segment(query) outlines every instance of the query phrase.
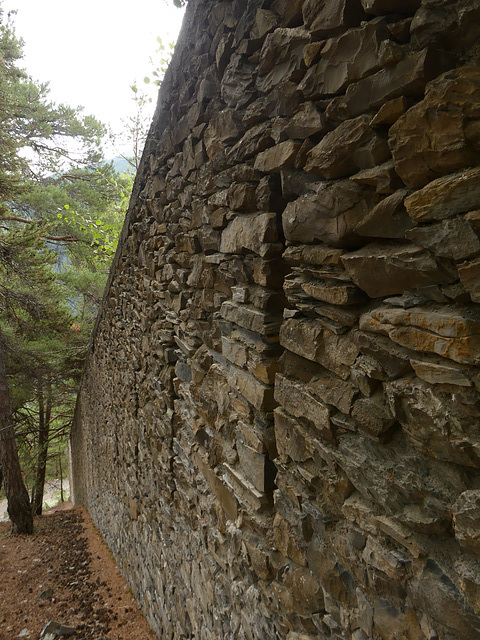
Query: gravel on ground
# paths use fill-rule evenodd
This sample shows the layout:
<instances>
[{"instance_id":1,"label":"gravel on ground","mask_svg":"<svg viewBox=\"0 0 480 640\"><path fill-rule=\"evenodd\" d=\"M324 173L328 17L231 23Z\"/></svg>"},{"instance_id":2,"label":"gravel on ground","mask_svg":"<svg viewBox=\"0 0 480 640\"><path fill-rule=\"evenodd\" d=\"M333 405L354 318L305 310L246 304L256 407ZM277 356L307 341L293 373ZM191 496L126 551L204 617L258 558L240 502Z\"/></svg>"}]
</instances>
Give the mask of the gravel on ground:
<instances>
[{"instance_id":1,"label":"gravel on ground","mask_svg":"<svg viewBox=\"0 0 480 640\"><path fill-rule=\"evenodd\" d=\"M0 640L14 640L18 638L38 640L42 630L48 622L53 621L76 628L71 640L153 640L155 636L144 619L115 563L112 555L83 506L74 508L67 502L35 519L35 532L32 536L10 534L10 523L0 522Z\"/></svg>"}]
</instances>

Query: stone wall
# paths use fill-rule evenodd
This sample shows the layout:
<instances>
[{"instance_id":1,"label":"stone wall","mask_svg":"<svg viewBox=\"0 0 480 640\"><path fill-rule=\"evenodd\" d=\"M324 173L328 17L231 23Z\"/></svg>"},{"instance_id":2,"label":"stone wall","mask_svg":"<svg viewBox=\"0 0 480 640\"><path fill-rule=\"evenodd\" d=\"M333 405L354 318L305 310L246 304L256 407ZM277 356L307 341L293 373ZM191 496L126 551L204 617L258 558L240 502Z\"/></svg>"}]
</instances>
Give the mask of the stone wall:
<instances>
[{"instance_id":1,"label":"stone wall","mask_svg":"<svg viewBox=\"0 0 480 640\"><path fill-rule=\"evenodd\" d=\"M85 503L112 550L155 631L160 639L314 640L477 640L480 636L480 116L480 0L191 0L181 37L162 90L83 379L72 437L74 498Z\"/></svg>"}]
</instances>

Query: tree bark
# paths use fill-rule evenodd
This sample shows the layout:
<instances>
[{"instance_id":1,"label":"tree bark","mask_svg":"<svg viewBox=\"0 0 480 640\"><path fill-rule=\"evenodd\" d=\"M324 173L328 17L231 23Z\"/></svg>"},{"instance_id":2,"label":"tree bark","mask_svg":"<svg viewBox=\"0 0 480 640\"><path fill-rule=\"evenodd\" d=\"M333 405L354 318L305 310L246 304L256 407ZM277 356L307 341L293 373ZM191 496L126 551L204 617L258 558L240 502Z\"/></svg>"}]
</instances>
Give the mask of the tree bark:
<instances>
[{"instance_id":1,"label":"tree bark","mask_svg":"<svg viewBox=\"0 0 480 640\"><path fill-rule=\"evenodd\" d=\"M41 385L39 393L39 422L38 451L35 480L32 495L32 509L34 515L42 515L43 498L48 454L49 434L51 418L52 401L51 384L49 379L47 379L46 388L46 398Z\"/></svg>"},{"instance_id":2,"label":"tree bark","mask_svg":"<svg viewBox=\"0 0 480 640\"><path fill-rule=\"evenodd\" d=\"M27 534L33 533L33 517L29 501L29 497L22 476L14 433L10 397L6 372L4 352L2 343L0 338L0 464L3 474L4 487L8 505L7 510L13 525L13 529L16 533Z\"/></svg>"}]
</instances>

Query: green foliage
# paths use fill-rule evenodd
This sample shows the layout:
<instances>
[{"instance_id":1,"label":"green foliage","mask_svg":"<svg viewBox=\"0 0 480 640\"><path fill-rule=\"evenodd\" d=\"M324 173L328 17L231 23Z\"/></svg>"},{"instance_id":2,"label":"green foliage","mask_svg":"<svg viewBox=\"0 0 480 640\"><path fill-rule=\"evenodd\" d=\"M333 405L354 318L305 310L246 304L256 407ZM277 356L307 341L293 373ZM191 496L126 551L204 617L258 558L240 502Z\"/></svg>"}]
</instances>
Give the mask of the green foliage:
<instances>
[{"instance_id":1,"label":"green foliage","mask_svg":"<svg viewBox=\"0 0 480 640\"><path fill-rule=\"evenodd\" d=\"M87 266L96 273L101 269L108 269L116 249L117 241L127 206L133 178L127 174L118 176L110 163L90 169L79 169L45 181L32 190L25 201L36 217L41 216L48 227L50 242L67 243L68 262L76 267Z\"/></svg>"},{"instance_id":2,"label":"green foliage","mask_svg":"<svg viewBox=\"0 0 480 640\"><path fill-rule=\"evenodd\" d=\"M22 43L16 36L10 18L3 22L3 12L0 7L0 196L3 200L24 187L24 183L33 178L39 178L66 168L73 163L87 166L99 161L101 157L101 141L106 131L104 126L91 116L83 115L82 111L62 104L56 105L48 100L49 89L46 83L35 83L19 65L22 57Z\"/></svg>"},{"instance_id":3,"label":"green foliage","mask_svg":"<svg viewBox=\"0 0 480 640\"><path fill-rule=\"evenodd\" d=\"M147 108L153 101L152 95L139 88L138 82L134 82L130 87L132 92L132 97L134 105L134 114L123 121L125 132L122 136L122 142L127 142L132 151L132 155L125 158L133 169L137 170L146 139L151 118L148 114ZM174 47L174 42L172 41L165 44L161 37L157 37L157 48L150 60L151 74L144 77L143 81L145 85L159 87L162 81L171 59Z\"/></svg>"},{"instance_id":4,"label":"green foliage","mask_svg":"<svg viewBox=\"0 0 480 640\"><path fill-rule=\"evenodd\" d=\"M152 78L148 75L144 77L144 83L148 85L148 84L152 83L159 87L162 81L171 59L174 50L175 42L171 41L167 43L164 43L161 37L157 35L157 48L150 60Z\"/></svg>"},{"instance_id":5,"label":"green foliage","mask_svg":"<svg viewBox=\"0 0 480 640\"><path fill-rule=\"evenodd\" d=\"M92 117L83 115L81 110L49 102L47 85L34 82L21 67L22 43L16 36L11 20L4 21L0 0L0 340L5 347L16 433L26 476L32 478L34 494L53 456L56 460L63 449L72 418L76 392L91 332L116 246L132 186L132 175L118 176L112 166L103 160L101 142L106 128Z\"/></svg>"}]
</instances>

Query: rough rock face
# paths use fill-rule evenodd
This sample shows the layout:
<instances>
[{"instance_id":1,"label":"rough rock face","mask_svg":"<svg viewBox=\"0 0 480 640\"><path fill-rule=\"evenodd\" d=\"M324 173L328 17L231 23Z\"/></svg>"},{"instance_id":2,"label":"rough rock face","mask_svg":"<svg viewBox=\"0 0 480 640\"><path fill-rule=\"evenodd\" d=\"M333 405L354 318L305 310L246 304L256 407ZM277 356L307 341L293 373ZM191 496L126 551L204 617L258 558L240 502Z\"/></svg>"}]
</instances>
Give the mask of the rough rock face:
<instances>
[{"instance_id":1,"label":"rough rock face","mask_svg":"<svg viewBox=\"0 0 480 640\"><path fill-rule=\"evenodd\" d=\"M190 0L183 30L163 86L83 378L72 437L74 498L87 504L160 639L315 640L478 640L480 634L480 51L478 46L480 3L474 0Z\"/></svg>"}]
</instances>

